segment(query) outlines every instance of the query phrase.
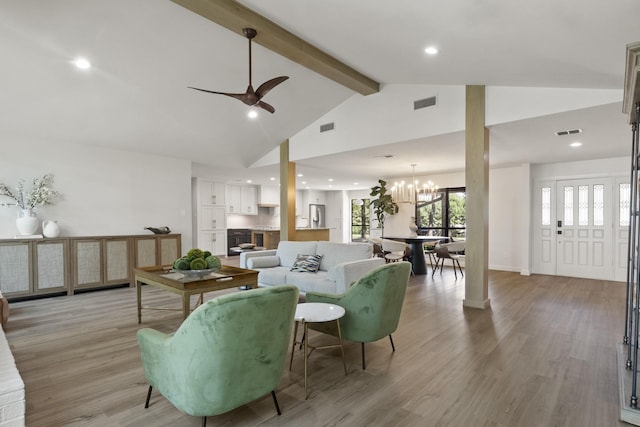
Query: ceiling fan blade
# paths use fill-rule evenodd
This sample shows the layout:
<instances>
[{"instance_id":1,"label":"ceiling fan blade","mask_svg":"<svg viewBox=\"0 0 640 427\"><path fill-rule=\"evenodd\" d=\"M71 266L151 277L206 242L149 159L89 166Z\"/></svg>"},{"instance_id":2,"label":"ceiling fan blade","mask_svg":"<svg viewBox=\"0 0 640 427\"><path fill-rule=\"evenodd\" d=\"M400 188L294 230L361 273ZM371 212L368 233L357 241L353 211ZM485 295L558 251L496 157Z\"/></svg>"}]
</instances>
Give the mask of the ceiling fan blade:
<instances>
[{"instance_id":1,"label":"ceiling fan blade","mask_svg":"<svg viewBox=\"0 0 640 427\"><path fill-rule=\"evenodd\" d=\"M281 76L269 80L260 85L255 92L252 85L252 55L251 49L252 45L251 41L257 34L256 30L251 28L244 28L243 32L249 41L249 84L245 93L238 94L236 93L229 93L214 91L192 87L187 88L209 93L222 95L235 98L250 106L257 106L271 113L275 113L275 110L271 105L261 101L261 98L267 94L272 89L289 78L288 76Z\"/></svg>"},{"instance_id":2,"label":"ceiling fan blade","mask_svg":"<svg viewBox=\"0 0 640 427\"><path fill-rule=\"evenodd\" d=\"M275 111L274 107L273 107L269 104L266 103L262 101L258 101L255 105L256 105L271 113L274 113Z\"/></svg>"},{"instance_id":3,"label":"ceiling fan blade","mask_svg":"<svg viewBox=\"0 0 640 427\"><path fill-rule=\"evenodd\" d=\"M231 93L227 93L214 91L203 89L192 87L188 87L188 88L208 93L217 94L232 97L241 100L241 101L246 103L245 101L246 93L239 94Z\"/></svg>"},{"instance_id":4,"label":"ceiling fan blade","mask_svg":"<svg viewBox=\"0 0 640 427\"><path fill-rule=\"evenodd\" d=\"M281 76L269 80L261 84L255 92L259 99L260 98L264 97L269 91L279 84L283 82L289 78L288 76Z\"/></svg>"}]
</instances>

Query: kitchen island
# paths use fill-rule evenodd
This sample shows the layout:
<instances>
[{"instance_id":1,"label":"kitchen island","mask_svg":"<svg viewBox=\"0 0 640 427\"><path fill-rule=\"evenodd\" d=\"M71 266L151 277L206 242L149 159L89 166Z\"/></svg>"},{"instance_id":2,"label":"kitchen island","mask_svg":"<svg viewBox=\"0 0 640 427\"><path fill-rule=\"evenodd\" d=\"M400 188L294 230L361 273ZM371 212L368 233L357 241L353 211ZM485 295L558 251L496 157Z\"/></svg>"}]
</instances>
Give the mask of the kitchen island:
<instances>
[{"instance_id":1,"label":"kitchen island","mask_svg":"<svg viewBox=\"0 0 640 427\"><path fill-rule=\"evenodd\" d=\"M251 241L254 245L263 247L266 249L276 249L280 240L280 230L276 229L262 228L255 228L251 230ZM294 240L299 241L329 241L330 237L329 228L297 228Z\"/></svg>"},{"instance_id":2,"label":"kitchen island","mask_svg":"<svg viewBox=\"0 0 640 427\"><path fill-rule=\"evenodd\" d=\"M329 228L296 228L295 241L330 241L330 233Z\"/></svg>"}]
</instances>

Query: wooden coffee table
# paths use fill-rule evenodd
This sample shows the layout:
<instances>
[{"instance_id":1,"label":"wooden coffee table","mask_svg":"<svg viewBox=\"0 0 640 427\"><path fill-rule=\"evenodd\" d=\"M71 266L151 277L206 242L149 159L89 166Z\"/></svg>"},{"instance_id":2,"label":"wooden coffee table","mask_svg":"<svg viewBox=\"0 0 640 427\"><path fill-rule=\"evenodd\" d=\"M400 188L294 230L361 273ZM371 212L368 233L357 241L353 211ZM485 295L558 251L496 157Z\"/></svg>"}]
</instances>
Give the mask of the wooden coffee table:
<instances>
[{"instance_id":1,"label":"wooden coffee table","mask_svg":"<svg viewBox=\"0 0 640 427\"><path fill-rule=\"evenodd\" d=\"M141 323L142 309L167 310L180 310L175 308L142 306L142 284L148 284L182 296L182 305L183 319L187 318L191 311L190 300L191 295L200 295L199 304L203 302L203 293L238 287L258 288L258 271L223 265L219 271L202 278L188 277L174 271L171 266L159 266L136 268L134 272L136 286L138 323Z\"/></svg>"}]
</instances>

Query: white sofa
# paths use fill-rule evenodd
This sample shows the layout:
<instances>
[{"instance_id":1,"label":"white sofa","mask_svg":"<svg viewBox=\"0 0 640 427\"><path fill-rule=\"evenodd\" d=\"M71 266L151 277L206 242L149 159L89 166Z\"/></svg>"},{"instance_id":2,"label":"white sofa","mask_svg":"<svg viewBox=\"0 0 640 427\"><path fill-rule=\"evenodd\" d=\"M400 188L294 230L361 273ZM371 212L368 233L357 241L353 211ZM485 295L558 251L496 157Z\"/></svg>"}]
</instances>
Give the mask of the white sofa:
<instances>
[{"instance_id":1,"label":"white sofa","mask_svg":"<svg viewBox=\"0 0 640 427\"><path fill-rule=\"evenodd\" d=\"M300 293L315 292L342 294L356 281L373 269L385 263L384 259L373 256L373 245L369 243L339 243L324 241L281 241L276 250L244 252L240 256L240 267L259 271L258 280L259 286L271 286L283 284L292 284L299 288ZM314 255L322 255L319 270L314 273L308 272L290 271L298 255Z\"/></svg>"}]
</instances>

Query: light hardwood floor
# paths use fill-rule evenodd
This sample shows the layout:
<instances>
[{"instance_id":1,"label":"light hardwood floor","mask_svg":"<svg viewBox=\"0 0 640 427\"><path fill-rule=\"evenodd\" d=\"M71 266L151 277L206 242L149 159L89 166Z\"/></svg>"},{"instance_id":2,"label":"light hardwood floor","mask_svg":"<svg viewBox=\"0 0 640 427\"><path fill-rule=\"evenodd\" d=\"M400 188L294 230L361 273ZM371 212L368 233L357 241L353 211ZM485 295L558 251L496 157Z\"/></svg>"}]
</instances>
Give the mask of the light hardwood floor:
<instances>
[{"instance_id":1,"label":"light hardwood floor","mask_svg":"<svg viewBox=\"0 0 640 427\"><path fill-rule=\"evenodd\" d=\"M283 415L277 417L270 395L223 415L208 418L208 426L577 426L607 427L620 425L616 368L616 346L623 334L625 288L623 283L536 275L527 278L516 273L492 271L490 275L491 310L463 309L464 279L454 280L453 271L446 268L443 274L411 277L398 331L393 335L397 351L392 354L388 339L367 345L367 370L361 370L359 344L345 343L348 376L344 375L338 351L315 351L310 358L310 397L305 402L302 355L296 351L292 372L286 369L277 392ZM180 413L158 393L153 393L149 409L143 409L146 391L135 334L140 327L151 327L170 333L180 325L180 312L144 312L142 325L137 324L135 288L121 288L70 296L12 303L7 337L26 386L27 426L199 426L202 420ZM145 286L145 301L180 306L179 298L171 294ZM321 335L310 336L317 343L329 338Z\"/></svg>"}]
</instances>

